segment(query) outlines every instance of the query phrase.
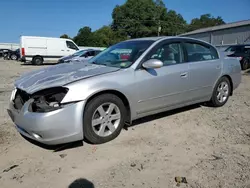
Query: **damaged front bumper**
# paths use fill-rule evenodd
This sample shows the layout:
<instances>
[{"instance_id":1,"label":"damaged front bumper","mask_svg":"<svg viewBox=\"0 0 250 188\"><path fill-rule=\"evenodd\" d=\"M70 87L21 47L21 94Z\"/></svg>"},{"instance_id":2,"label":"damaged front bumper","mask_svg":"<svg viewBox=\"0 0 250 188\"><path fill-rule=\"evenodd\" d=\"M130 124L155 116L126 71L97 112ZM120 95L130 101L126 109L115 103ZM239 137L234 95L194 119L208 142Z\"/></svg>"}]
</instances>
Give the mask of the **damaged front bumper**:
<instances>
[{"instance_id":1,"label":"damaged front bumper","mask_svg":"<svg viewBox=\"0 0 250 188\"><path fill-rule=\"evenodd\" d=\"M9 106L8 113L15 125L18 132L27 137L34 140L44 144L50 145L54 145L72 142L84 139L83 138L83 130L82 126L83 120L83 112L85 104L85 101L81 101L67 104L62 106L59 108L52 111L44 112L34 112L31 110L34 103L34 99L30 98L18 109L17 109L13 100L11 100ZM11 98L14 98L14 93Z\"/></svg>"}]
</instances>

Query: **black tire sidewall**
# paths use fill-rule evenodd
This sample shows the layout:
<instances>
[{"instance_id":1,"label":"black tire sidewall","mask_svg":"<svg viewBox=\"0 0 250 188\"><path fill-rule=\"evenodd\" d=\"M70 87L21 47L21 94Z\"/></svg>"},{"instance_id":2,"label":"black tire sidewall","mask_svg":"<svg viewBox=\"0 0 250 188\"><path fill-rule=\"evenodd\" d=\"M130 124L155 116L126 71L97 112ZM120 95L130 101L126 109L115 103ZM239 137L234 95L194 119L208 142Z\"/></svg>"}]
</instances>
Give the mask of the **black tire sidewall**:
<instances>
[{"instance_id":1,"label":"black tire sidewall","mask_svg":"<svg viewBox=\"0 0 250 188\"><path fill-rule=\"evenodd\" d=\"M115 95L111 94L103 94L96 97L90 101L88 103L86 106L83 118L83 130L84 136L87 140L93 144L100 144L108 142L116 138L120 133L124 125L125 121L126 113L126 109L121 99ZM116 104L119 109L121 114L121 118L120 123L117 128L115 132L110 135L106 137L101 137L97 135L94 131L92 127L92 118L93 114L98 107L102 104L106 103L109 102Z\"/></svg>"},{"instance_id":2,"label":"black tire sidewall","mask_svg":"<svg viewBox=\"0 0 250 188\"><path fill-rule=\"evenodd\" d=\"M43 59L40 57L34 57L32 61L33 64L37 65L41 65L43 63ZM39 62L36 61L39 60Z\"/></svg>"},{"instance_id":3,"label":"black tire sidewall","mask_svg":"<svg viewBox=\"0 0 250 188\"><path fill-rule=\"evenodd\" d=\"M245 58L242 62L242 70L246 70L248 68L249 64L248 60L246 59Z\"/></svg>"},{"instance_id":4,"label":"black tire sidewall","mask_svg":"<svg viewBox=\"0 0 250 188\"><path fill-rule=\"evenodd\" d=\"M212 97L211 102L214 107L220 107L224 105L225 105L225 104L228 100L230 95L231 89L231 85L229 79L227 77L223 77L219 79L216 84L214 88ZM226 100L222 103L218 101L217 96L217 89L220 84L221 83L223 82L227 82L229 89L229 93Z\"/></svg>"}]
</instances>

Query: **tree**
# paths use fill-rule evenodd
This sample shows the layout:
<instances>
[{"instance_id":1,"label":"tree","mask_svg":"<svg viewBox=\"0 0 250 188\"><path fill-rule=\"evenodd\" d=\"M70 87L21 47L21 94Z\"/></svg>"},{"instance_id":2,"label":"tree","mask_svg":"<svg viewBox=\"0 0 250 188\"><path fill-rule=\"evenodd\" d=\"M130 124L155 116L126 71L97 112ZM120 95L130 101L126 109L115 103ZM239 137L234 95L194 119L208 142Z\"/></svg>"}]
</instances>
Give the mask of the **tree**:
<instances>
[{"instance_id":1,"label":"tree","mask_svg":"<svg viewBox=\"0 0 250 188\"><path fill-rule=\"evenodd\" d=\"M174 35L182 33L186 31L187 26L186 22L181 15L172 10L168 12L166 7L162 0L127 0L126 3L120 6L116 6L112 14L113 21L112 25L112 29L121 33L124 35L128 35L132 38L152 36L157 36L158 34L165 35Z\"/></svg>"},{"instance_id":2,"label":"tree","mask_svg":"<svg viewBox=\"0 0 250 188\"><path fill-rule=\"evenodd\" d=\"M123 34L124 35L130 36L132 38L142 37L149 36L153 36L157 35L157 33L159 25L159 21L163 13L167 11L161 0L159 0L156 2L152 0L127 0L126 3L120 6L116 6L113 11L112 15L113 21L112 25L112 29Z\"/></svg>"},{"instance_id":3,"label":"tree","mask_svg":"<svg viewBox=\"0 0 250 188\"><path fill-rule=\"evenodd\" d=\"M178 14L173 10L169 10L171 11L168 11L165 19L163 23L162 24L162 32L164 35L171 36L177 35L182 33L186 32L187 28L187 24L183 17L179 14Z\"/></svg>"},{"instance_id":4,"label":"tree","mask_svg":"<svg viewBox=\"0 0 250 188\"><path fill-rule=\"evenodd\" d=\"M96 46L98 46L107 47L121 41L126 39L126 37L119 35L119 33L112 30L110 26L103 26L103 27L99 29L92 33L93 44L91 45Z\"/></svg>"},{"instance_id":5,"label":"tree","mask_svg":"<svg viewBox=\"0 0 250 188\"><path fill-rule=\"evenodd\" d=\"M221 17L216 18L208 14L201 15L200 18L193 18L189 26L182 15L173 10L168 11L163 1L164 0L128 0L122 5L118 5L113 9L112 16L113 20L111 26L104 26L97 30L93 32L90 27L86 26L81 28L73 39L78 46L100 46L107 47L116 43L124 40L128 38L134 38L154 36L160 35L171 36L202 28L220 25L225 23ZM70 38L65 34L60 37L65 38Z\"/></svg>"},{"instance_id":6,"label":"tree","mask_svg":"<svg viewBox=\"0 0 250 188\"><path fill-rule=\"evenodd\" d=\"M92 44L92 35L91 28L86 26L84 27L80 29L79 29L78 33L73 39L76 44L80 46L91 46Z\"/></svg>"},{"instance_id":7,"label":"tree","mask_svg":"<svg viewBox=\"0 0 250 188\"><path fill-rule=\"evenodd\" d=\"M61 38L70 39L70 37L66 34L64 34L59 37Z\"/></svg>"},{"instance_id":8,"label":"tree","mask_svg":"<svg viewBox=\"0 0 250 188\"><path fill-rule=\"evenodd\" d=\"M201 15L200 18L196 18L192 19L190 24L188 28L188 32L189 31L195 30L208 27L216 26L220 25L225 24L224 20L219 16L216 18L212 16L210 15L212 14L203 14L205 15Z\"/></svg>"}]
</instances>

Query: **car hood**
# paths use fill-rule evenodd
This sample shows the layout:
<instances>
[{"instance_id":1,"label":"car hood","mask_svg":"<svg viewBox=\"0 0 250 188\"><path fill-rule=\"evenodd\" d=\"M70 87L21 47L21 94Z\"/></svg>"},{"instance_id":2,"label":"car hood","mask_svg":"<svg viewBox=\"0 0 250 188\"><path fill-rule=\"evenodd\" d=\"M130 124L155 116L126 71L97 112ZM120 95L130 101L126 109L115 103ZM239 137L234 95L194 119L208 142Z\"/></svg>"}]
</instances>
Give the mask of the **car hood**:
<instances>
[{"instance_id":1,"label":"car hood","mask_svg":"<svg viewBox=\"0 0 250 188\"><path fill-rule=\"evenodd\" d=\"M90 77L99 75L116 71L117 71L121 68L109 67L102 65L91 64L87 62L79 62L81 63L72 62L72 63L53 65L53 66L34 71L28 73L22 76L17 80L15 82L15 87L25 91L26 92L30 94L34 93L37 91L48 88L62 86L69 83Z\"/></svg>"},{"instance_id":2,"label":"car hood","mask_svg":"<svg viewBox=\"0 0 250 188\"><path fill-rule=\"evenodd\" d=\"M70 55L69 56L65 56L59 59L62 60L68 60L74 57L75 56Z\"/></svg>"}]
</instances>

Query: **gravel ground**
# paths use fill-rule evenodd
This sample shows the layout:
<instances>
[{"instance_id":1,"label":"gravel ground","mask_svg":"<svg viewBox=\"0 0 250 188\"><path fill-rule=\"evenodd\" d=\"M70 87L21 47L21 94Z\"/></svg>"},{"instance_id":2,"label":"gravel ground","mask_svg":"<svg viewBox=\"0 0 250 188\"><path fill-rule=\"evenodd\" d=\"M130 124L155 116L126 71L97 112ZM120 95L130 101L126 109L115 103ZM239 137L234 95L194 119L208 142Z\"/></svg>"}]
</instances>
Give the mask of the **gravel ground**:
<instances>
[{"instance_id":1,"label":"gravel ground","mask_svg":"<svg viewBox=\"0 0 250 188\"><path fill-rule=\"evenodd\" d=\"M186 177L187 184L182 183L179 187L226 187L241 187L250 188L250 71L243 73L242 82L240 86L224 107L218 108L212 108L200 105L196 105L169 112L163 113L136 121L128 130L123 130L118 138L106 144L96 146L84 143L81 147L81 142L71 144L64 148L43 148L33 144L26 140L18 134L6 112L13 82L21 73L40 68L35 66L21 66L19 62L4 61L0 59L0 179L0 187L34 188L38 187L45 188L65 187L74 188L79 187L87 188L134 187L157 188L176 187L175 176Z\"/></svg>"}]
</instances>

